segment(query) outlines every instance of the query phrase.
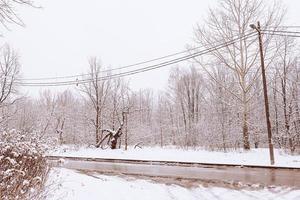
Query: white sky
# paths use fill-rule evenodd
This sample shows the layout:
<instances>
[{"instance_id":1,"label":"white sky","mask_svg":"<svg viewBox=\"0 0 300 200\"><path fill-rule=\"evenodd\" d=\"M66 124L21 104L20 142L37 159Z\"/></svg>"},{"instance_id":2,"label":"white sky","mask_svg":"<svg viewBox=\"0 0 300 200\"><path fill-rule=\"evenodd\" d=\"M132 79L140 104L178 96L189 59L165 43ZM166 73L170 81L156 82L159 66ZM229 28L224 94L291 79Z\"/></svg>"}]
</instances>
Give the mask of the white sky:
<instances>
[{"instance_id":1,"label":"white sky","mask_svg":"<svg viewBox=\"0 0 300 200\"><path fill-rule=\"evenodd\" d=\"M118 67L174 53L185 49L185 45L192 42L194 28L196 23L206 16L207 9L215 4L217 0L125 0L39 0L44 9L33 9L29 8L18 11L26 24L25 28L15 26L11 27L12 31L6 33L2 41L11 44L19 53L21 57L23 78L36 78L80 74L86 72L88 68L88 58L92 56L98 56L105 66ZM157 70L137 75L131 76L131 85L134 89L147 88L164 89L167 83L169 67L163 70ZM289 10L287 25L299 25L300 0L283 0ZM39 88L22 88L30 95L37 95Z\"/></svg>"}]
</instances>

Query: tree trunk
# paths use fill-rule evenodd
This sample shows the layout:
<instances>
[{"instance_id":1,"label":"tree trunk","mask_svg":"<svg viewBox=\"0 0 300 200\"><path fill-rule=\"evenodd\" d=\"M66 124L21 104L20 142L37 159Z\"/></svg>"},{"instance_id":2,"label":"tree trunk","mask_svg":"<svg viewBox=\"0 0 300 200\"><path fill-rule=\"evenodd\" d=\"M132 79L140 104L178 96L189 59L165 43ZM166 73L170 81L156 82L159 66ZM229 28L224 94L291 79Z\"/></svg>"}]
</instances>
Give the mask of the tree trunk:
<instances>
[{"instance_id":1,"label":"tree trunk","mask_svg":"<svg viewBox=\"0 0 300 200\"><path fill-rule=\"evenodd\" d=\"M278 109L277 104L278 104L277 100L276 87L277 89L276 84L276 77L275 79L275 85L273 91L274 103L275 119L275 130L276 136L279 137L279 129L278 114ZM279 138L276 140L278 140L277 142L279 146L280 149L282 146L282 140L279 139Z\"/></svg>"},{"instance_id":2,"label":"tree trunk","mask_svg":"<svg viewBox=\"0 0 300 200\"><path fill-rule=\"evenodd\" d=\"M160 146L163 147L163 131L161 126L160 129Z\"/></svg>"},{"instance_id":3,"label":"tree trunk","mask_svg":"<svg viewBox=\"0 0 300 200\"><path fill-rule=\"evenodd\" d=\"M246 94L244 94L243 101L243 144L244 150L250 150L249 134L248 127L248 107L246 98Z\"/></svg>"},{"instance_id":4,"label":"tree trunk","mask_svg":"<svg viewBox=\"0 0 300 200\"><path fill-rule=\"evenodd\" d=\"M221 129L222 139L223 147L223 151L226 152L226 144L225 129L225 121L224 117L225 113L224 112L224 108L222 104L222 114L221 127L222 131Z\"/></svg>"},{"instance_id":5,"label":"tree trunk","mask_svg":"<svg viewBox=\"0 0 300 200\"><path fill-rule=\"evenodd\" d=\"M96 144L100 143L98 142L102 140L102 138L99 139L99 116L100 118L99 114L100 116L99 108L97 105L96 112L96 122L95 127L96 125L95 130L95 134Z\"/></svg>"},{"instance_id":6,"label":"tree trunk","mask_svg":"<svg viewBox=\"0 0 300 200\"><path fill-rule=\"evenodd\" d=\"M128 112L125 116L125 150L129 149L128 148L128 118L127 114L128 116Z\"/></svg>"}]
</instances>

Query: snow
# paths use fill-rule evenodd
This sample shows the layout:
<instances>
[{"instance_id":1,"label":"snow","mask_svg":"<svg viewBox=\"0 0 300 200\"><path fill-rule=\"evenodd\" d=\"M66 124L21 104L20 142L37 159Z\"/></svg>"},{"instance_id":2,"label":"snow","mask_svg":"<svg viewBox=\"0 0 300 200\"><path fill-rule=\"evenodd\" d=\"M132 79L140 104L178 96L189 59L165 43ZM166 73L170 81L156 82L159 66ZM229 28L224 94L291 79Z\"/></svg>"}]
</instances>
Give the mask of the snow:
<instances>
[{"instance_id":1,"label":"snow","mask_svg":"<svg viewBox=\"0 0 300 200\"><path fill-rule=\"evenodd\" d=\"M22 185L25 186L29 185L31 183L29 181L25 179L26 180L24 180Z\"/></svg>"},{"instance_id":2,"label":"snow","mask_svg":"<svg viewBox=\"0 0 300 200\"><path fill-rule=\"evenodd\" d=\"M187 188L176 185L168 185L147 180L127 179L121 177L104 175L94 173L87 175L72 170L55 168L50 172L50 177L47 183L48 188L52 189L47 196L48 200L54 200L58 199L63 200L82 200L86 199L93 200L99 199L122 200L133 200L137 199L150 200L156 199L163 200L192 200L207 199L211 200L215 199L230 200L235 199L252 200L256 199L269 200L284 199L295 200L300 198L300 191L287 188L265 188L254 190L248 190L246 189L238 190L219 187L205 187L201 185L191 188ZM52 184L56 182L56 186Z\"/></svg>"},{"instance_id":3,"label":"snow","mask_svg":"<svg viewBox=\"0 0 300 200\"><path fill-rule=\"evenodd\" d=\"M154 147L146 147L139 149L129 148L127 151L120 149L113 150L109 149L104 150L90 147L91 148L82 147L77 150L68 146L64 146L59 149L51 153L51 155L60 156L82 157L101 158L128 159L153 160L174 161L191 162L210 163L233 164L249 165L266 166L270 166L269 155L268 149L253 149L249 151L238 151L223 153L225 152L217 152L202 150L187 150L170 147L166 148ZM286 167L291 167L300 168L300 155L295 156L289 155L280 150L275 149L275 166Z\"/></svg>"},{"instance_id":4,"label":"snow","mask_svg":"<svg viewBox=\"0 0 300 200\"><path fill-rule=\"evenodd\" d=\"M4 159L9 161L12 166L13 164L13 166L17 164L17 163L14 159L9 157L5 157Z\"/></svg>"}]
</instances>

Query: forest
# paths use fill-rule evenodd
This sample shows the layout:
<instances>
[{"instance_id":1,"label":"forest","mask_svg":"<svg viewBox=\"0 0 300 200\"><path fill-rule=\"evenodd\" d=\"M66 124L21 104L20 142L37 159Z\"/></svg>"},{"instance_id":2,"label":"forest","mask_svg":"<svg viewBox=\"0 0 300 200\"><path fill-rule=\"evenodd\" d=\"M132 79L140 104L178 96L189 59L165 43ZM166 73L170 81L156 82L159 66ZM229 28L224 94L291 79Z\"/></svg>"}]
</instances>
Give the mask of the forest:
<instances>
[{"instance_id":1,"label":"forest","mask_svg":"<svg viewBox=\"0 0 300 200\"><path fill-rule=\"evenodd\" d=\"M25 135L34 132L40 140L57 145L62 144L93 145L104 148L125 148L129 145L141 144L145 146L165 146L172 145L184 148L193 147L225 151L242 148L247 149L253 148L266 147L267 141L263 93L257 33L248 26L250 22L256 23L259 19L262 25L264 56L266 67L268 93L274 147L285 149L292 153L299 152L300 142L300 122L299 99L300 68L298 59L299 55L297 37L290 37L292 28L282 26L286 12L283 6L277 1L270 5L268 12L264 12L264 2L259 0L245 1L223 0L216 9L210 9L204 25L196 24L194 31L194 43L188 45L187 54L193 55L199 51L198 46L211 50L200 56L194 56L186 62L177 64L172 67L168 80L168 84L158 91L150 89L131 90L129 79L125 76L116 76L113 70L102 65L100 57L91 57L87 63L87 72L78 77L71 88L61 92L56 92L45 87L37 98L24 95L20 88L28 83L21 76L21 65L18 54L6 44L1 50L0 104L1 114L1 127L2 131L14 129ZM216 48L218 43L225 44L220 48Z\"/></svg>"}]
</instances>

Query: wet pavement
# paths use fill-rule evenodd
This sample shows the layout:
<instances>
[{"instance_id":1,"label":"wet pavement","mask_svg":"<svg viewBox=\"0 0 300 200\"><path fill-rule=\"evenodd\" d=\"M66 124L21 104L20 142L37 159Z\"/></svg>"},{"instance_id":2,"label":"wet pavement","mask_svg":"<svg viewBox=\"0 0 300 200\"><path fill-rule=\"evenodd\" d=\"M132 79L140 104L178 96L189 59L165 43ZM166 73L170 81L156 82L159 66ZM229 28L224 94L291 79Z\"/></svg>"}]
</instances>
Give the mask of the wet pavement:
<instances>
[{"instance_id":1,"label":"wet pavement","mask_svg":"<svg viewBox=\"0 0 300 200\"><path fill-rule=\"evenodd\" d=\"M102 173L116 173L128 175L140 175L154 177L180 178L184 179L205 180L235 182L241 182L247 184L258 184L267 185L284 186L300 188L300 170L282 169L255 168L219 166L198 166L196 167L159 165L143 164L117 163L75 160L66 160L60 164L60 167L71 169L96 171Z\"/></svg>"}]
</instances>

